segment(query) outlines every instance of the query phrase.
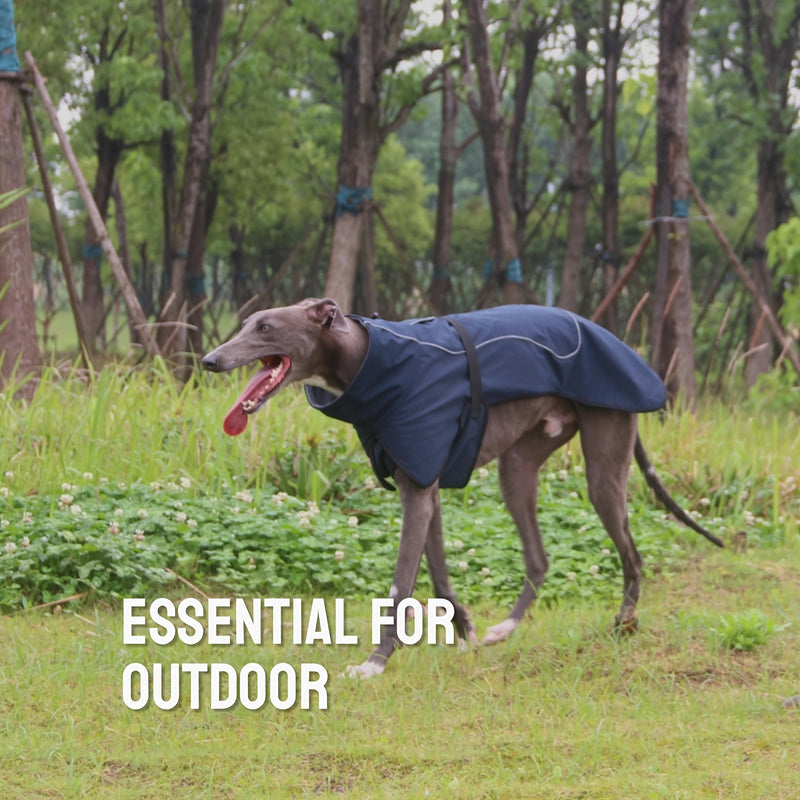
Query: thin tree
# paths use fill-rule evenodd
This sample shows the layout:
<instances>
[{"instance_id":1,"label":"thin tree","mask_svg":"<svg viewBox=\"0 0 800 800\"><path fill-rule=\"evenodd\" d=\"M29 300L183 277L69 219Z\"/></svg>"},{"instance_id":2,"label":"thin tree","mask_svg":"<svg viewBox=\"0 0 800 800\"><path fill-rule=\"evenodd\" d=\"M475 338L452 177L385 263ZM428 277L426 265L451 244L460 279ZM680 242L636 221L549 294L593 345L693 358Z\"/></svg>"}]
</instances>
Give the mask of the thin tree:
<instances>
[{"instance_id":1,"label":"thin tree","mask_svg":"<svg viewBox=\"0 0 800 800\"><path fill-rule=\"evenodd\" d=\"M190 0L190 20L194 90L189 117L189 131L183 169L181 188L174 215L165 231L169 283L164 296L160 317L160 342L163 352L186 352L188 316L186 279L194 228L198 215L202 215L200 225L205 230L204 201L205 186L211 154L211 118L213 81L225 7L225 0ZM170 38L166 23L166 11L165 0L158 0L155 4L156 19L163 48L168 46ZM162 158L168 143L162 140Z\"/></svg>"},{"instance_id":2,"label":"thin tree","mask_svg":"<svg viewBox=\"0 0 800 800\"><path fill-rule=\"evenodd\" d=\"M572 133L572 151L569 176L565 185L571 195L559 306L573 311L577 310L581 267L585 256L587 217L591 176L591 143L590 132L597 119L592 119L589 107L588 72L590 64L588 51L591 22L588 5L584 0L576 0L570 4L574 29L575 51L573 57L572 104L571 115L567 108L562 111Z\"/></svg>"},{"instance_id":3,"label":"thin tree","mask_svg":"<svg viewBox=\"0 0 800 800\"><path fill-rule=\"evenodd\" d=\"M612 13L612 0L602 0L601 43L603 62L603 107L601 137L602 171L603 192L601 210L603 225L603 236L601 258L603 270L604 294L610 290L616 279L621 259L619 236L619 173L617 155L617 103L619 91L618 73L626 37L621 23L626 0L617 0L615 13ZM614 333L618 333L618 320L617 303L613 300L602 320L605 327Z\"/></svg>"},{"instance_id":4,"label":"thin tree","mask_svg":"<svg viewBox=\"0 0 800 800\"><path fill-rule=\"evenodd\" d=\"M441 100L441 123L436 220L433 253L433 274L430 290L430 301L435 311L440 314L446 314L449 296L452 290L450 269L453 222L456 166L459 154L459 147L457 141L457 127L459 103L456 88L456 80L450 67L445 67L442 73ZM452 21L452 5L450 0L443 0L443 15L445 27Z\"/></svg>"},{"instance_id":5,"label":"thin tree","mask_svg":"<svg viewBox=\"0 0 800 800\"><path fill-rule=\"evenodd\" d=\"M519 248L515 231L509 166L507 154L505 121L501 106L502 88L500 76L506 67L503 62L500 69L495 69L489 39L489 26L485 8L481 0L462 0L466 11L468 42L464 49L464 75L470 86L468 105L477 125L483 148L484 165L492 220L492 236L489 248L489 261L491 269L481 303L488 303L494 286L498 283L502 286L503 300L508 303L525 303L526 293L521 270ZM521 5L518 1L512 10L511 28L515 29Z\"/></svg>"},{"instance_id":6,"label":"thin tree","mask_svg":"<svg viewBox=\"0 0 800 800\"><path fill-rule=\"evenodd\" d=\"M84 49L85 57L96 78L93 90L93 110L99 120L94 129L94 143L97 162L92 195L103 219L107 219L116 170L126 146L126 141L122 136L113 132L109 123L118 110L127 100L127 94L124 90L113 93L107 71L117 54L130 55L132 38L128 33L128 25L123 23L116 30L112 28L113 14L109 13L105 19L96 47ZM98 234L87 217L83 250L83 280L82 313L89 334L88 345L92 351L102 352L106 344L104 296L101 274L102 250Z\"/></svg>"},{"instance_id":7,"label":"thin tree","mask_svg":"<svg viewBox=\"0 0 800 800\"><path fill-rule=\"evenodd\" d=\"M658 372L666 381L673 402L680 392L684 403L692 404L696 391L692 320L691 263L689 228L689 176L687 86L689 60L691 20L694 9L694 0L661 0L659 8L659 50L657 84L657 140L656 144L658 231L658 262L654 303L654 332L652 362Z\"/></svg>"},{"instance_id":8,"label":"thin tree","mask_svg":"<svg viewBox=\"0 0 800 800\"><path fill-rule=\"evenodd\" d=\"M750 96L759 113L757 156L757 192L752 271L752 276L762 297L768 298L773 310L777 309L778 299L773 290L773 274L767 262L766 240L769 233L789 218L793 207L789 195L785 143L793 127L797 112L790 104L790 90L800 42L800 3L790 3L773 0L754 2L743 0L739 4L739 18L743 39L742 68ZM750 345L753 350L746 367L746 379L749 386L753 385L760 374L770 370L773 360L774 338L758 303L751 305Z\"/></svg>"},{"instance_id":9,"label":"thin tree","mask_svg":"<svg viewBox=\"0 0 800 800\"><path fill-rule=\"evenodd\" d=\"M342 129L337 171L338 183L335 218L325 290L325 295L333 297L345 311L352 309L360 253L365 235L372 236L365 211L371 198L372 179L382 143L408 116L415 102L411 100L389 114L382 103L383 78L403 61L430 49L434 43L419 40L408 43L403 40L412 0L358 0L356 30L342 39L342 44L333 53L339 70L342 87ZM427 92L441 70L434 70L423 81L422 92ZM308 28L321 39L325 35L312 24L307 23Z\"/></svg>"}]
</instances>

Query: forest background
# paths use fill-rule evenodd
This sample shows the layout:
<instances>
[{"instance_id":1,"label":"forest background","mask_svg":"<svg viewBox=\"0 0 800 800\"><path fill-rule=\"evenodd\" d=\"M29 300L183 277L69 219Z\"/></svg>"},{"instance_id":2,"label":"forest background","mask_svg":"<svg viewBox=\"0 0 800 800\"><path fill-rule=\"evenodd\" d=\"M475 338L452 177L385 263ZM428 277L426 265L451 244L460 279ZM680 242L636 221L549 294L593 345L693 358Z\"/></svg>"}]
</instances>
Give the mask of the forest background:
<instances>
[{"instance_id":1,"label":"forest background","mask_svg":"<svg viewBox=\"0 0 800 800\"><path fill-rule=\"evenodd\" d=\"M798 2L685 2L464 2L216 0L16 0L21 74L7 66L3 27L12 0L0 0L0 345L12 381L0 393L0 642L0 773L7 798L431 797L478 798L796 798L800 588L797 341L800 316L798 188ZM674 390L704 395L695 407L641 418L642 437L671 492L729 546L717 551L665 518L638 473L630 478L630 521L647 568L642 630L634 638L610 636L610 611L621 587L621 567L589 502L580 447L564 447L542 471L538 513L552 565L535 613L508 645L458 656L447 648L404 648L380 682L337 678L357 656L352 649L244 648L224 658L295 663L314 652L332 675L330 714L130 710L120 701L119 675L132 659L217 660L211 649L134 652L122 646L118 598L154 594L346 597L353 602L352 625L368 631L368 599L386 591L397 549L397 500L375 486L353 430L312 412L299 394L287 392L269 405L244 437L227 438L218 423L239 382L197 372L185 383L172 378L181 350L200 352L228 334L249 309L330 293L347 309L393 317L466 309L501 301L552 302L593 316L627 265L637 267L601 321L646 355ZM482 631L518 593L521 561L516 533L499 505L492 466L443 499L453 582ZM93 227L54 131L25 52L34 56L112 240ZM66 245L59 254L34 155L26 111L39 129ZM110 258L117 253L151 327L137 329ZM68 303L62 265L73 266L81 289L74 310ZM150 358L146 329L169 360ZM25 281L31 304L22 303L10 278ZM34 343L28 355L8 348L22 337ZM32 402L12 397L16 387L36 389Z\"/></svg>"},{"instance_id":2,"label":"forest background","mask_svg":"<svg viewBox=\"0 0 800 800\"><path fill-rule=\"evenodd\" d=\"M60 2L17 0L15 20L20 49L34 55L111 236L145 313L157 327L161 350L202 352L232 330L237 315L310 296L333 295L345 309L389 318L466 309L502 301L551 303L591 316L626 265L656 233L632 276L599 321L645 352L674 392L738 390L781 364L769 381L793 385L799 306L800 222L797 217L799 5L785 0L754 4L599 2L343 2L331 3L209 0L97 2L89 9ZM43 109L34 96L33 105L55 189L58 214L81 286L82 346L89 353L121 352L142 336L129 325L120 291ZM67 293L31 147L25 148L39 341L46 352L75 350L74 322L64 325ZM737 258L751 276L759 301L735 273ZM777 339L764 305L784 324Z\"/></svg>"}]
</instances>

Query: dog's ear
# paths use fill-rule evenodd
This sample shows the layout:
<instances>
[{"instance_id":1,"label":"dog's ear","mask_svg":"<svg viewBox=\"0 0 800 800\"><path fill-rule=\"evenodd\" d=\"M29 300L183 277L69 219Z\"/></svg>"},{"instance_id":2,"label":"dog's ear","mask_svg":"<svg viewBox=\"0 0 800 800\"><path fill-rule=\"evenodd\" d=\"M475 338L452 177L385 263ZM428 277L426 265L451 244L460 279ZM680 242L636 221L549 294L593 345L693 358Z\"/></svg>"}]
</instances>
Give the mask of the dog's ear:
<instances>
[{"instance_id":1,"label":"dog's ear","mask_svg":"<svg viewBox=\"0 0 800 800\"><path fill-rule=\"evenodd\" d=\"M304 301L303 305L307 304L307 311L309 318L316 322L323 327L333 331L346 332L350 330L350 324L333 299L327 298L322 300L308 301Z\"/></svg>"}]
</instances>

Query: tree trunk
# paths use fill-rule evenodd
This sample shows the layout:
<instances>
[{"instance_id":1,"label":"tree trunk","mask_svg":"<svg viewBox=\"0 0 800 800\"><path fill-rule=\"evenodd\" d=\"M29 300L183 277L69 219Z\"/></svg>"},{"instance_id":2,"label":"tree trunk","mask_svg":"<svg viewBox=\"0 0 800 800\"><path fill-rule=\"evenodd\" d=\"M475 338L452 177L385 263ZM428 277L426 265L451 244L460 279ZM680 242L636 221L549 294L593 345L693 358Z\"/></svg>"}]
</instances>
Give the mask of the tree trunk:
<instances>
[{"instance_id":1,"label":"tree trunk","mask_svg":"<svg viewBox=\"0 0 800 800\"><path fill-rule=\"evenodd\" d=\"M383 40L381 4L375 0L358 0L358 32L349 38L345 48L337 55L342 83L342 132L338 168L338 184L337 205L325 291L326 296L334 298L345 312L352 310L359 252L363 239L364 204L370 197L372 178L381 143L380 113Z\"/></svg>"},{"instance_id":2,"label":"tree trunk","mask_svg":"<svg viewBox=\"0 0 800 800\"><path fill-rule=\"evenodd\" d=\"M603 0L603 28L602 43L604 63L603 96L603 113L601 138L603 189L601 210L603 234L601 261L603 272L604 297L610 291L616 280L621 262L619 235L619 173L618 169L616 132L617 120L618 72L623 46L621 32L623 8L619 7L615 23L611 18L611 0ZM619 332L618 304L615 298L610 304L602 319L602 324L615 335Z\"/></svg>"},{"instance_id":3,"label":"tree trunk","mask_svg":"<svg viewBox=\"0 0 800 800\"><path fill-rule=\"evenodd\" d=\"M365 209L362 227L362 234L363 238L360 255L360 306L365 314L368 315L379 312L379 290L376 269L375 224L375 212L373 208Z\"/></svg>"},{"instance_id":4,"label":"tree trunk","mask_svg":"<svg viewBox=\"0 0 800 800\"><path fill-rule=\"evenodd\" d=\"M689 179L687 105L687 85L691 19L695 0L661 0L659 8L659 45L657 111L657 171L659 222L659 253L656 306L654 321L655 336L652 361L657 371L666 382L670 398L674 402L680 393L683 402L690 405L694 402L696 391L694 371L690 245L688 213Z\"/></svg>"},{"instance_id":5,"label":"tree trunk","mask_svg":"<svg viewBox=\"0 0 800 800\"><path fill-rule=\"evenodd\" d=\"M565 250L559 306L572 311L577 311L580 276L586 248L586 226L589 198L591 141L590 137L591 121L589 108L587 79L589 14L581 1L572 4L575 30L575 50L576 54L573 81L573 97L574 117L572 126L573 148L567 187L572 195L568 223L568 232Z\"/></svg>"},{"instance_id":6,"label":"tree trunk","mask_svg":"<svg viewBox=\"0 0 800 800\"><path fill-rule=\"evenodd\" d=\"M187 336L188 350L198 355L203 355L204 321L204 310L206 298L204 266L205 248L205 241L207 230L207 216L208 194L205 188L205 178L198 202L190 240L189 257L187 261L185 281L187 301L187 321L189 325Z\"/></svg>"},{"instance_id":7,"label":"tree trunk","mask_svg":"<svg viewBox=\"0 0 800 800\"><path fill-rule=\"evenodd\" d=\"M437 314L444 315L448 310L448 298L452 291L452 283L450 271L452 234L453 226L455 177L457 161L459 152L457 142L458 99L456 93L455 79L450 69L446 68L442 74L441 128L439 154L440 156L434 245L433 250L433 275L430 288L430 301ZM444 22L446 26L451 21L451 0L444 0L443 6Z\"/></svg>"},{"instance_id":8,"label":"tree trunk","mask_svg":"<svg viewBox=\"0 0 800 800\"><path fill-rule=\"evenodd\" d=\"M768 235L777 225L777 197L778 189L775 172L775 162L780 160L777 156L778 144L771 140L759 142L758 151L757 178L757 200L754 227L754 255L752 263L752 277L761 297L765 298L775 312L772 275L767 260L766 240ZM770 370L773 359L774 338L765 322L763 313L757 302L752 302L750 313L750 337L747 348L751 351L746 363L745 376L748 387L753 386L760 375Z\"/></svg>"},{"instance_id":9,"label":"tree trunk","mask_svg":"<svg viewBox=\"0 0 800 800\"><path fill-rule=\"evenodd\" d=\"M523 52L520 66L515 75L513 97L514 109L508 131L507 156L509 168L510 193L515 216L515 234L520 254L524 247L528 217L532 209L528 195L529 161L528 146L524 139L525 130L530 126L527 113L529 97L535 74L535 68L542 40L549 29L553 18L534 16L530 24L523 34L522 41Z\"/></svg>"},{"instance_id":10,"label":"tree trunk","mask_svg":"<svg viewBox=\"0 0 800 800\"><path fill-rule=\"evenodd\" d=\"M171 276L170 272L172 255L175 250L173 241L174 225L177 203L177 154L174 131L171 127L162 131L159 144L159 165L161 174L162 218L163 241L161 254L163 269L161 284L157 287L158 299L162 307L166 301L171 283ZM173 103L173 93L169 49L169 38L166 14L166 0L154 0L154 11L159 38L158 65L161 72L160 99L166 103Z\"/></svg>"},{"instance_id":11,"label":"tree trunk","mask_svg":"<svg viewBox=\"0 0 800 800\"><path fill-rule=\"evenodd\" d=\"M97 159L97 167L92 195L102 218L106 223L116 168L124 149L124 142L120 139L109 136L104 126L104 120L111 117L114 110L108 80L99 78L94 95L94 107L101 120L95 131L95 143ZM101 352L106 345L104 294L101 276L102 250L100 239L91 222L87 218L83 251L83 283L82 306L83 318L89 337L88 343L92 351ZM101 33L99 45L99 66L106 67L111 63L120 40L110 44L111 32L107 26Z\"/></svg>"},{"instance_id":12,"label":"tree trunk","mask_svg":"<svg viewBox=\"0 0 800 800\"><path fill-rule=\"evenodd\" d=\"M33 264L27 203L24 196L0 209L0 387L5 388L13 374L18 380L29 375L39 364L39 355L36 336L33 284ZM0 140L3 144L3 155L0 159L0 196L25 187L24 158L18 81L13 77L0 78ZM0 42L4 47L14 33L13 14L10 2L4 0L0 5ZM28 382L22 390L23 396L32 397L35 384Z\"/></svg>"},{"instance_id":13,"label":"tree trunk","mask_svg":"<svg viewBox=\"0 0 800 800\"><path fill-rule=\"evenodd\" d=\"M174 248L170 254L171 271L169 287L159 321L166 324L160 328L160 341L163 351L171 353L186 352L188 344L186 324L188 311L186 306L188 294L186 285L187 269L196 217L202 206L202 197L205 191L204 179L207 174L211 151L211 111L213 80L225 6L224 0L191 0L190 17L195 95L192 110L179 205L173 223L174 234L170 237ZM200 227L206 227L203 219Z\"/></svg>"},{"instance_id":14,"label":"tree trunk","mask_svg":"<svg viewBox=\"0 0 800 800\"><path fill-rule=\"evenodd\" d=\"M757 151L757 197L754 230L752 277L760 293L775 311L779 303L773 290L773 276L766 259L766 238L773 229L787 220L792 212L785 162L784 144L792 128L796 113L786 115L789 93L800 36L800 12L796 7L793 15L780 19L774 2L752 4L747 0L739 4L739 14L744 36L744 68L752 99L759 109L759 114L766 117ZM752 387L759 375L769 371L773 363L775 340L766 323L758 303L752 303L750 315L750 337L749 346L752 351L747 361L745 373L747 385Z\"/></svg>"},{"instance_id":15,"label":"tree trunk","mask_svg":"<svg viewBox=\"0 0 800 800\"><path fill-rule=\"evenodd\" d=\"M491 296L493 286L500 282L504 299L506 303L525 303L525 288L522 280L518 246L515 234L513 211L511 200L509 166L506 152L504 119L501 112L500 89L492 62L486 13L481 0L464 0L468 18L467 26L473 61L478 75L478 95L470 93L468 101L482 140L484 163L492 222L492 239L489 249L491 267L481 304L486 304Z\"/></svg>"},{"instance_id":16,"label":"tree trunk","mask_svg":"<svg viewBox=\"0 0 800 800\"><path fill-rule=\"evenodd\" d=\"M115 179L112 185L111 194L114 202L115 218L115 226L117 234L119 256L126 273L135 285L133 278L132 263L127 231L127 221L122 194L119 182ZM128 318L130 342L141 343L141 338L132 319ZM137 287L137 293L141 299L143 294L141 287Z\"/></svg>"},{"instance_id":17,"label":"tree trunk","mask_svg":"<svg viewBox=\"0 0 800 800\"><path fill-rule=\"evenodd\" d=\"M363 241L364 216L361 211L371 196L371 182L380 148L385 138L405 120L415 101L403 105L386 119L382 119L381 92L384 72L396 69L401 62L431 48L431 44L420 41L409 44L402 40L412 0L358 0L357 32L342 41L343 48L334 53L342 80L342 131L338 170L337 202L325 294L335 299L343 310L348 311L353 307L355 282L358 269L358 254ZM438 70L434 70L423 82L423 92L437 76Z\"/></svg>"},{"instance_id":18,"label":"tree trunk","mask_svg":"<svg viewBox=\"0 0 800 800\"><path fill-rule=\"evenodd\" d=\"M235 309L239 315L241 321L244 315L239 314L239 310L243 308L252 295L249 289L249 277L246 269L244 244L246 231L245 226L233 223L228 227L228 233L231 244L230 257L231 265L232 298Z\"/></svg>"}]
</instances>

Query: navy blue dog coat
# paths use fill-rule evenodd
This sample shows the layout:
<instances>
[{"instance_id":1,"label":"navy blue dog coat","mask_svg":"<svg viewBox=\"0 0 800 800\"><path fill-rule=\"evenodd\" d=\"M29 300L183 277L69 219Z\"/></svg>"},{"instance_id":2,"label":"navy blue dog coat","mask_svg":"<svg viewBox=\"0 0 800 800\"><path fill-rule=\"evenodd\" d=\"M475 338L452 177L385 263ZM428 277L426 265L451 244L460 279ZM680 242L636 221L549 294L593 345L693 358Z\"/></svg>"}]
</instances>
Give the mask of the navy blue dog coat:
<instances>
[{"instance_id":1,"label":"navy blue dog coat","mask_svg":"<svg viewBox=\"0 0 800 800\"><path fill-rule=\"evenodd\" d=\"M348 317L365 328L369 337L368 351L357 375L340 397L316 386L306 385L307 402L327 415L353 424L378 478L384 485L399 465L418 486L427 487L438 478L442 488L463 487L470 478L485 431L488 407L511 400L552 394L587 405L633 412L653 411L664 406L667 397L663 383L640 356L604 328L562 309L516 304L454 315L393 322L353 316Z\"/></svg>"}]
</instances>

